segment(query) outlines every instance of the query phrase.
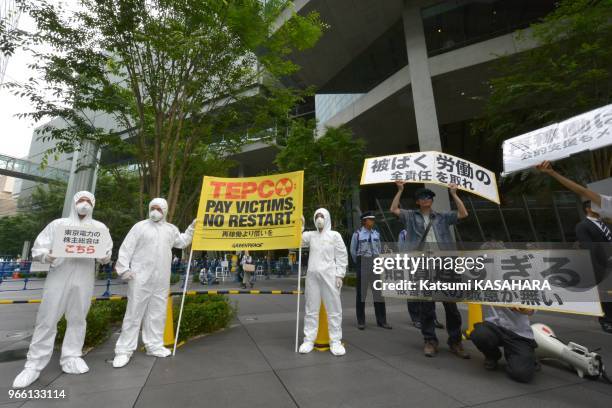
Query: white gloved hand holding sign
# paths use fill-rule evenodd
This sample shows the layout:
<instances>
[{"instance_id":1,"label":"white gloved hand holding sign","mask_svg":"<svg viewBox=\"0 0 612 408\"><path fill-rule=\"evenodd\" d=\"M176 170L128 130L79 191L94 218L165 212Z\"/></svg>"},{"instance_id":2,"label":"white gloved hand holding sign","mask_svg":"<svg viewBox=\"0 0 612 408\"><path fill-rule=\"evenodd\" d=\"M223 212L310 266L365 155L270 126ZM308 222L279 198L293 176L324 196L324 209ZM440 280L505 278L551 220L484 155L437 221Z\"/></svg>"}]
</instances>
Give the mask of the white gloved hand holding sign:
<instances>
[{"instance_id":1,"label":"white gloved hand holding sign","mask_svg":"<svg viewBox=\"0 0 612 408\"><path fill-rule=\"evenodd\" d=\"M343 284L343 279L340 277L336 277L336 287L339 289L341 289Z\"/></svg>"},{"instance_id":2,"label":"white gloved hand holding sign","mask_svg":"<svg viewBox=\"0 0 612 408\"><path fill-rule=\"evenodd\" d=\"M111 262L111 259L112 251L108 250L105 256L105 257L98 259L98 262L103 265L105 265Z\"/></svg>"},{"instance_id":3,"label":"white gloved hand holding sign","mask_svg":"<svg viewBox=\"0 0 612 408\"><path fill-rule=\"evenodd\" d=\"M121 279L127 281L131 280L133 279L135 275L133 271L129 270L126 271L120 275Z\"/></svg>"}]
</instances>

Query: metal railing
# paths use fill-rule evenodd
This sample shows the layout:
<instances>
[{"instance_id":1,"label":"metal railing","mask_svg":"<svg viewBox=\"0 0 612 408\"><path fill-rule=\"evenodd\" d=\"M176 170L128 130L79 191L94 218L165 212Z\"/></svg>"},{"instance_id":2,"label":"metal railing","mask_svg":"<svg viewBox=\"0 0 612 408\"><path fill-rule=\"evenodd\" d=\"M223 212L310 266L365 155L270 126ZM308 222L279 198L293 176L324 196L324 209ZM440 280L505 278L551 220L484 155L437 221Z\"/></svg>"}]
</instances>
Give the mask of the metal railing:
<instances>
[{"instance_id":1,"label":"metal railing","mask_svg":"<svg viewBox=\"0 0 612 408\"><path fill-rule=\"evenodd\" d=\"M0 155L0 174L17 178L43 182L55 181L68 182L69 176L69 171L49 166L42 166L38 163L1 154Z\"/></svg>"}]
</instances>

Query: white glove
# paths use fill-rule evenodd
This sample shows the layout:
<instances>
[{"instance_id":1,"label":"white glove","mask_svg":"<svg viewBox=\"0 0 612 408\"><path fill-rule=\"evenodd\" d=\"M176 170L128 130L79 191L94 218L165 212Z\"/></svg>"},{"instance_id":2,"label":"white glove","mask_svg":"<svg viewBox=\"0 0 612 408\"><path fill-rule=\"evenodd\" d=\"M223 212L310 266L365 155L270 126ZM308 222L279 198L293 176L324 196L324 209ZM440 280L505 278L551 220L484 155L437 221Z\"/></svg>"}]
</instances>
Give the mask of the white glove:
<instances>
[{"instance_id":1,"label":"white glove","mask_svg":"<svg viewBox=\"0 0 612 408\"><path fill-rule=\"evenodd\" d=\"M126 270L128 271L123 272L120 276L122 280L126 280L126 281L134 279L135 274L134 273L134 272L130 270Z\"/></svg>"},{"instance_id":2,"label":"white glove","mask_svg":"<svg viewBox=\"0 0 612 408\"><path fill-rule=\"evenodd\" d=\"M339 277L336 277L336 286L338 289L342 289L341 288L343 284L343 278Z\"/></svg>"},{"instance_id":3,"label":"white glove","mask_svg":"<svg viewBox=\"0 0 612 408\"><path fill-rule=\"evenodd\" d=\"M303 215L302 214L301 220L302 218L302 232L304 232L305 228L305 219Z\"/></svg>"},{"instance_id":4,"label":"white glove","mask_svg":"<svg viewBox=\"0 0 612 408\"><path fill-rule=\"evenodd\" d=\"M46 254L45 254L43 258L43 263L47 263L52 264L54 262L56 258L50 255L50 253Z\"/></svg>"},{"instance_id":5,"label":"white glove","mask_svg":"<svg viewBox=\"0 0 612 408\"><path fill-rule=\"evenodd\" d=\"M189 229L195 229L196 225L197 219L194 219L191 224L190 223Z\"/></svg>"},{"instance_id":6,"label":"white glove","mask_svg":"<svg viewBox=\"0 0 612 408\"><path fill-rule=\"evenodd\" d=\"M107 252L105 257L101 258L98 259L98 262L103 265L105 265L111 262L111 258L112 252L110 251L108 252Z\"/></svg>"}]
</instances>

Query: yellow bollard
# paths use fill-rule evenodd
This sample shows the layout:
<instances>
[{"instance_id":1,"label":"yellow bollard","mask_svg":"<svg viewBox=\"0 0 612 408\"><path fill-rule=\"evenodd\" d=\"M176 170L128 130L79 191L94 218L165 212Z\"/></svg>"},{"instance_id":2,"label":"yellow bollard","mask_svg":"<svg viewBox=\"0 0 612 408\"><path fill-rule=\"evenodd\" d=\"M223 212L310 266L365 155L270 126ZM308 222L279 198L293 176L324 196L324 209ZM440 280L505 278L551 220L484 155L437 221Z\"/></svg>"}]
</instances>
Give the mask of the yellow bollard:
<instances>
[{"instance_id":1,"label":"yellow bollard","mask_svg":"<svg viewBox=\"0 0 612 408\"><path fill-rule=\"evenodd\" d=\"M470 339L469 338L470 333L473 331L475 324L483 321L482 305L473 303L468 303L468 327L466 331L466 338Z\"/></svg>"},{"instance_id":2,"label":"yellow bollard","mask_svg":"<svg viewBox=\"0 0 612 408\"><path fill-rule=\"evenodd\" d=\"M174 346L175 336L173 324L173 297L169 295L167 303L167 314L164 332L164 346Z\"/></svg>"},{"instance_id":3,"label":"yellow bollard","mask_svg":"<svg viewBox=\"0 0 612 408\"><path fill-rule=\"evenodd\" d=\"M330 343L327 317L326 310L324 306L323 302L321 302L319 317L319 321L318 328L317 337L315 341L314 348L319 351L327 351L330 347L329 343Z\"/></svg>"}]
</instances>

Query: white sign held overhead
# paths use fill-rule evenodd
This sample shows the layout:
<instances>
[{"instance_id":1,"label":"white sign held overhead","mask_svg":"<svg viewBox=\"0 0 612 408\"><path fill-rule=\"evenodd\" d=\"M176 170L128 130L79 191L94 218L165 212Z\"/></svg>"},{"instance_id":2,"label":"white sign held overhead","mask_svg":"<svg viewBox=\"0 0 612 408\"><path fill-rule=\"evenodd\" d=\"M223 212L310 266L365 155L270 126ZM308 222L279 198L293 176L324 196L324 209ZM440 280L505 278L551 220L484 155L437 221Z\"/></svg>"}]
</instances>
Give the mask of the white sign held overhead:
<instances>
[{"instance_id":1,"label":"white sign held overhead","mask_svg":"<svg viewBox=\"0 0 612 408\"><path fill-rule=\"evenodd\" d=\"M503 150L504 175L533 167L545 160L552 161L568 157L574 154L607 146L612 144L612 104L610 104L563 121L504 141Z\"/></svg>"},{"instance_id":2,"label":"white sign held overhead","mask_svg":"<svg viewBox=\"0 0 612 408\"><path fill-rule=\"evenodd\" d=\"M394 182L400 180L412 183L427 183L443 185L456 184L459 189L470 192L499 204L500 202L495 173L483 167L458 157L435 151L426 151L371 158L365 159L362 174L361 185Z\"/></svg>"}]
</instances>

